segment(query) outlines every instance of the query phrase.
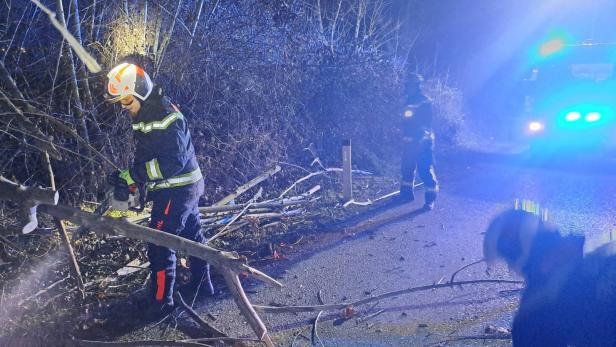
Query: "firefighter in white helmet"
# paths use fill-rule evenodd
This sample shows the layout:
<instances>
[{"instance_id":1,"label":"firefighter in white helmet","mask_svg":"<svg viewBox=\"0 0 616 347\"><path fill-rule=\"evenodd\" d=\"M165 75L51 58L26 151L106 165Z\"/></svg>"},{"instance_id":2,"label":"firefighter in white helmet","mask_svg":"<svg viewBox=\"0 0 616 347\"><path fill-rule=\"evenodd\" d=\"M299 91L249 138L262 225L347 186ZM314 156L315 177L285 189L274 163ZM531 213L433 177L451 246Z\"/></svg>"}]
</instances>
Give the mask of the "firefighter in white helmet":
<instances>
[{"instance_id":1,"label":"firefighter in white helmet","mask_svg":"<svg viewBox=\"0 0 616 347\"><path fill-rule=\"evenodd\" d=\"M149 227L186 238L195 242L206 243L199 222L198 201L204 190L202 174L197 161L186 119L180 111L163 93L161 88L154 84L149 76L140 65L124 62L115 67L108 73L107 96L109 102L118 103L130 114L136 145L136 149L132 166L113 175L113 180L129 185L136 183L146 185L148 200L153 201L153 205ZM149 243L148 252L151 271L150 307L154 314L162 315L170 312L174 308L173 291L176 274L176 251ZM209 276L207 263L197 258L190 258L190 265L194 284Z\"/></svg>"}]
</instances>

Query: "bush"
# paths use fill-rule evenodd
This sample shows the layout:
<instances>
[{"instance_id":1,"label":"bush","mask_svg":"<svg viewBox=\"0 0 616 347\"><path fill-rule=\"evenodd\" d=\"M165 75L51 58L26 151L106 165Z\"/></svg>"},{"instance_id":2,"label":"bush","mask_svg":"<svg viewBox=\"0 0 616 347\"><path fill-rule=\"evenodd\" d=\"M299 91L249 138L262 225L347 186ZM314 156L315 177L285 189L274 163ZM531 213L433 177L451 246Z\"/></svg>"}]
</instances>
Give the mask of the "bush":
<instances>
[{"instance_id":1,"label":"bush","mask_svg":"<svg viewBox=\"0 0 616 347\"><path fill-rule=\"evenodd\" d=\"M282 160L306 166L313 159L303 149L313 143L324 161L331 166L340 165L340 142L351 138L354 148L354 162L357 167L379 173L389 172L395 166L399 134L401 85L406 67L398 63L397 52L405 43L392 19L395 11L383 0L326 2L320 1L297 1L185 2L178 8L177 1L119 3L112 6L79 4L77 11L69 6L71 22L80 17L81 23L68 22L73 33L79 27L84 46L97 56L106 72L128 54L142 55L153 62L146 68L188 118L199 160L207 181L207 199L213 201ZM59 60L61 38L41 12L25 3L1 15L4 22L11 23L2 34L7 66L22 91L26 91L26 101L48 116L42 118L29 114L62 151L64 159L53 163L57 173L58 184L73 201L94 198L103 185L104 173L114 169L110 163L125 168L131 161L130 131L127 117L102 101L106 80L105 74L88 75L79 61ZM40 153L33 147L23 148L20 129L9 128L0 138L3 144L0 168L23 181L47 185L47 174L44 166L39 164ZM463 117L459 111L460 95L440 80L435 79L427 86L439 114L438 131L441 139L453 139ZM91 149L74 134L63 132L50 117L71 128L90 143ZM73 68L79 80L79 100L70 81ZM27 26L20 25L21 14L32 19ZM27 50L15 50L15 42L22 42Z\"/></svg>"}]
</instances>

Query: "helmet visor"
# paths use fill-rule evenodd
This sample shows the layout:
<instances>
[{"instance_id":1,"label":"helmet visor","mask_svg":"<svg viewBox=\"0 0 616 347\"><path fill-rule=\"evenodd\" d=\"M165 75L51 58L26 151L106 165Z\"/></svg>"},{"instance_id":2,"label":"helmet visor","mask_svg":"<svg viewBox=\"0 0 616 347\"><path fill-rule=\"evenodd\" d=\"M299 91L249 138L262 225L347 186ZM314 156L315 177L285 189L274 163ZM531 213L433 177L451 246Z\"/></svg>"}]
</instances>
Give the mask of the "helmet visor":
<instances>
[{"instance_id":1,"label":"helmet visor","mask_svg":"<svg viewBox=\"0 0 616 347\"><path fill-rule=\"evenodd\" d=\"M118 102L127 96L129 95L122 95L116 96L106 93L105 96L105 101L112 104Z\"/></svg>"}]
</instances>

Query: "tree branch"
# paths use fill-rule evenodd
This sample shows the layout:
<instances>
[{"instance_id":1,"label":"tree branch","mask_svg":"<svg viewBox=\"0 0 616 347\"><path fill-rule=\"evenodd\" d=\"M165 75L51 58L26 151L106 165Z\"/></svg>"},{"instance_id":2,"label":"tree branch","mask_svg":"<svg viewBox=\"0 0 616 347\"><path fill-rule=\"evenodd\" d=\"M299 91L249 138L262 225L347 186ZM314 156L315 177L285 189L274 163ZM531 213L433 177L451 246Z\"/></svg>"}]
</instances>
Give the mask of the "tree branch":
<instances>
[{"instance_id":1,"label":"tree branch","mask_svg":"<svg viewBox=\"0 0 616 347\"><path fill-rule=\"evenodd\" d=\"M445 288L451 288L458 285L481 284L523 284L523 281L501 280L472 280L468 281L462 281L450 283L438 284L417 287L413 287L401 290L390 292L349 303L323 305L305 306L267 306L253 305L255 311L260 312L272 313L293 312L312 312L338 310L344 309L350 306L354 307L381 300L387 298L394 297L406 294L429 290Z\"/></svg>"}]
</instances>

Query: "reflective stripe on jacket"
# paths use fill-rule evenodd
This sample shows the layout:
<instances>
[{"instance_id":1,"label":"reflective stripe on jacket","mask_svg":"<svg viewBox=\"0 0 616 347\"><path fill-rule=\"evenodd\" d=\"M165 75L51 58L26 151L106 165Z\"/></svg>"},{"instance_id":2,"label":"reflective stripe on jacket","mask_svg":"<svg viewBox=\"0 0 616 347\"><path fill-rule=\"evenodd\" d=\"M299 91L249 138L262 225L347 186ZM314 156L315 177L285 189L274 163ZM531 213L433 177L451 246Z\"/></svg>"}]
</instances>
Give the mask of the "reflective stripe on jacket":
<instances>
[{"instance_id":1,"label":"reflective stripe on jacket","mask_svg":"<svg viewBox=\"0 0 616 347\"><path fill-rule=\"evenodd\" d=\"M170 188L191 184L203 178L196 159L194 148L185 118L179 110L170 102L168 98L157 95L151 95L147 100L143 102L140 111L134 119L132 126L136 143L136 149L133 165L130 169L131 177L138 183L144 183L151 190Z\"/></svg>"},{"instance_id":2,"label":"reflective stripe on jacket","mask_svg":"<svg viewBox=\"0 0 616 347\"><path fill-rule=\"evenodd\" d=\"M186 174L181 175L157 181L147 183L147 187L149 191L168 188L178 187L187 185L195 183L202 179L202 174L199 168L198 168L193 171Z\"/></svg>"}]
</instances>

